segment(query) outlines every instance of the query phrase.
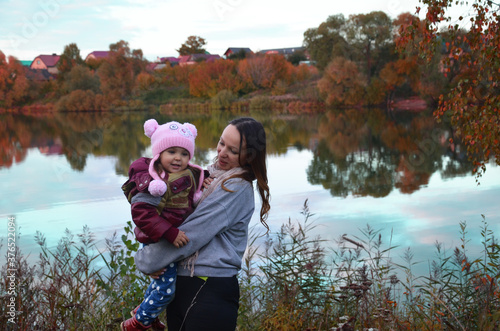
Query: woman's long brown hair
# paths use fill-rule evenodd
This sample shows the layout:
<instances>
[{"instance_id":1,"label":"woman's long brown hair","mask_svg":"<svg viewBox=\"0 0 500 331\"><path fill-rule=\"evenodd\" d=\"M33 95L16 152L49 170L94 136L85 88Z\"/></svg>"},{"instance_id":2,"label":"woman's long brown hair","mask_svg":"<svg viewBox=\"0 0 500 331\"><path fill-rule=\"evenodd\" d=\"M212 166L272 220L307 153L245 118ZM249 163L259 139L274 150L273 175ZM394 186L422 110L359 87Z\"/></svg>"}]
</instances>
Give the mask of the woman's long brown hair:
<instances>
[{"instance_id":1,"label":"woman's long brown hair","mask_svg":"<svg viewBox=\"0 0 500 331\"><path fill-rule=\"evenodd\" d=\"M261 123L250 117L243 117L232 120L229 124L235 126L241 135L240 144L240 151L242 151L243 143L246 146L246 159L242 161L241 156L245 154L240 152L240 166L248 171L238 176L249 181L257 180L257 188L262 201L260 213L260 220L269 232L269 227L266 222L270 208L270 192L268 184L266 160L266 136L264 128Z\"/></svg>"}]
</instances>

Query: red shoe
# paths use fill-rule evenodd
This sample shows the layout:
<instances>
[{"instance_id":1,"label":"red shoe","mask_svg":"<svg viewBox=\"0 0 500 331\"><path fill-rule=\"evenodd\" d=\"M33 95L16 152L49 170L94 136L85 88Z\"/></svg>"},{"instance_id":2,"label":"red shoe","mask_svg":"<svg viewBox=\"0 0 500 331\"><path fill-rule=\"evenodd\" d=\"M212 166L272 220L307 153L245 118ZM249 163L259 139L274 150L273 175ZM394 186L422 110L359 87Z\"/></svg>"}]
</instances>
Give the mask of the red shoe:
<instances>
[{"instance_id":1,"label":"red shoe","mask_svg":"<svg viewBox=\"0 0 500 331\"><path fill-rule=\"evenodd\" d=\"M141 323L137 320L135 316L122 322L120 326L122 331L140 331L147 330L151 328L151 326L146 326Z\"/></svg>"},{"instance_id":2,"label":"red shoe","mask_svg":"<svg viewBox=\"0 0 500 331\"><path fill-rule=\"evenodd\" d=\"M153 331L164 331L166 327L160 320L161 319L157 318L152 322L151 326ZM131 314L134 318L140 306L137 306L134 310L130 312Z\"/></svg>"}]
</instances>

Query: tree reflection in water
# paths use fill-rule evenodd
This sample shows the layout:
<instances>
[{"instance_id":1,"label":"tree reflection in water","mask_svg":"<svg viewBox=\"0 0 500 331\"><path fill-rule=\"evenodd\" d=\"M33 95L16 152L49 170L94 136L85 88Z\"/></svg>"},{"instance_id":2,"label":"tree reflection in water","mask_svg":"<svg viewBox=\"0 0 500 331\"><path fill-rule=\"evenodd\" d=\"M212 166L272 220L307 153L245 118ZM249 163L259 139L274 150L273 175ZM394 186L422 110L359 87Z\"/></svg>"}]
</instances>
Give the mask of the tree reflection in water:
<instances>
[{"instance_id":1,"label":"tree reflection in water","mask_svg":"<svg viewBox=\"0 0 500 331\"><path fill-rule=\"evenodd\" d=\"M342 112L331 112L325 115L318 128L318 143L311 164L307 170L308 180L313 184L320 184L334 196L345 197L349 195L381 197L387 196L393 189L399 189L401 193L411 193L428 184L430 176L437 171L446 178L472 173L472 167L463 153L459 152L459 146L450 145L448 138L452 134L448 128L438 126L431 117L418 114L388 117L386 113L378 109L364 110L353 109Z\"/></svg>"},{"instance_id":2,"label":"tree reflection in water","mask_svg":"<svg viewBox=\"0 0 500 331\"><path fill-rule=\"evenodd\" d=\"M343 111L331 111L322 115L284 116L271 116L265 112L249 114L262 122L267 132L269 155L285 155L290 146L313 151L313 157L307 170L308 181L312 184L320 184L334 196L345 197L349 195L362 196L385 197L395 188L404 193L411 193L428 184L431 175L438 172L444 179L470 174L472 167L458 145L451 145L448 140L453 134L449 127L437 125L432 117L424 114L390 114L378 109L351 109ZM194 115L151 114L140 112L121 113L54 113L49 115L35 116L9 114L1 115L0 146L0 168L9 168L15 163L23 162L29 148L38 148L42 154L63 154L74 171L83 171L88 155L116 157L116 174L125 175L131 162L144 154L150 143L142 129L144 121L153 117L162 122L174 120L193 123L198 129L197 145L194 158L200 165L209 163L208 155L215 147L223 129L232 118L239 116L228 112Z\"/></svg>"}]
</instances>

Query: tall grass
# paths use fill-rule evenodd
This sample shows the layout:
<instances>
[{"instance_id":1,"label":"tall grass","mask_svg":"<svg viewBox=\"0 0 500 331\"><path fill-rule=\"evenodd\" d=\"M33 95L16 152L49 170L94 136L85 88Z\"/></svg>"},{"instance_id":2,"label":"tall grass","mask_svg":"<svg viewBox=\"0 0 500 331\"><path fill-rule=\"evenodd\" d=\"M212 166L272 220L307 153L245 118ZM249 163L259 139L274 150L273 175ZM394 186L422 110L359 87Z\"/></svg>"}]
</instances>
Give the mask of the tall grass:
<instances>
[{"instance_id":1,"label":"tall grass","mask_svg":"<svg viewBox=\"0 0 500 331\"><path fill-rule=\"evenodd\" d=\"M500 248L484 216L481 228L483 250L480 257L469 257L466 222L460 222L460 246L450 253L445 251L442 244L436 243L436 258L430 265L428 275L414 276L413 252L409 248L403 251L403 264L395 264L392 259L399 247L392 246L392 238L383 238L380 231L367 225L358 236L343 235L333 244L311 234L316 226L306 200L302 209L303 221L286 220L276 233L270 234L261 245L256 243L263 238L256 233L252 235L239 278L241 294L238 330L499 330L500 316L499 266ZM132 225L129 221L122 236L114 235L106 240L105 249L98 249L92 232L86 227L76 236L68 231L55 248L48 248L43 234L37 232L36 239L41 252L37 262L32 265L18 249L15 268L16 292L16 314L14 324L9 322L8 308L6 304L0 305L0 324L7 330L119 330L119 324L141 300L149 279L136 270L132 256L140 246L133 238ZM11 278L7 266L3 266L0 275L1 285L0 292L1 302L8 302L11 296L8 291Z\"/></svg>"},{"instance_id":2,"label":"tall grass","mask_svg":"<svg viewBox=\"0 0 500 331\"><path fill-rule=\"evenodd\" d=\"M379 231L369 226L360 230L361 235L350 237L344 234L336 241L336 248L327 249L327 243L320 238L311 238L310 234L314 227L306 200L302 212L305 220L294 222L290 220L282 226L280 231L267 240L263 248L254 245L258 236L254 235L245 259L243 271L240 276L242 294L240 310L239 330L500 330L500 248L484 217L481 230L483 249L482 256L475 258L468 257L467 246L468 242L466 223L460 222L461 245L450 254L443 251L442 244L436 243L437 260L433 261L427 276L416 276L413 272L413 253L409 247L402 254L404 264L396 264L391 257L397 248L391 244L392 234L385 243Z\"/></svg>"},{"instance_id":3,"label":"tall grass","mask_svg":"<svg viewBox=\"0 0 500 331\"><path fill-rule=\"evenodd\" d=\"M0 324L6 330L116 330L120 322L130 316L129 312L143 299L143 293L150 279L136 270L132 255L140 246L131 240L133 236L131 222L124 228L125 232L120 241L115 234L106 240L106 252L101 252L97 249L94 237L89 228L85 226L80 234L75 236L67 230L55 248L48 248L43 234L37 232L35 239L40 248L39 261L34 265L29 265L26 258L18 248L16 252L16 266L4 265L0 273L2 287L0 291L1 301L7 303L13 295L8 292L11 273L7 269L16 269L14 277L16 284L15 298L16 316L9 321L8 308L6 304L0 306Z\"/></svg>"}]
</instances>

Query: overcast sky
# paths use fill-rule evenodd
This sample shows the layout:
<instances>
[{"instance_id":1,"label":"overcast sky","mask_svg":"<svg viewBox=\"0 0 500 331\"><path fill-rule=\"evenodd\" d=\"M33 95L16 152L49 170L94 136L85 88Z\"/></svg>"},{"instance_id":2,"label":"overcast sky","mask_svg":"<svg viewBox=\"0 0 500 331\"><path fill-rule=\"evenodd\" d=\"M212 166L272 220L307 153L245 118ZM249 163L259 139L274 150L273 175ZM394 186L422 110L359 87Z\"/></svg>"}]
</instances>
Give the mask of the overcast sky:
<instances>
[{"instance_id":1,"label":"overcast sky","mask_svg":"<svg viewBox=\"0 0 500 331\"><path fill-rule=\"evenodd\" d=\"M31 60L41 54L62 53L67 44L76 43L84 59L93 50L108 50L110 44L123 40L128 42L131 49L142 49L144 56L152 62L159 56L178 56L177 50L191 34L206 39L206 48L209 53L222 55L228 47L249 47L253 52L264 49L302 46L303 34L308 28L316 27L331 15L342 13L347 17L352 14L368 13L372 11L384 11L393 19L403 12L415 13L415 9L419 4L419 0L315 0L301 1L279 0L192 0L188 1L156 0L91 0L87 1L65 0L0 0L0 50L7 55L12 55L21 60Z\"/></svg>"}]
</instances>

